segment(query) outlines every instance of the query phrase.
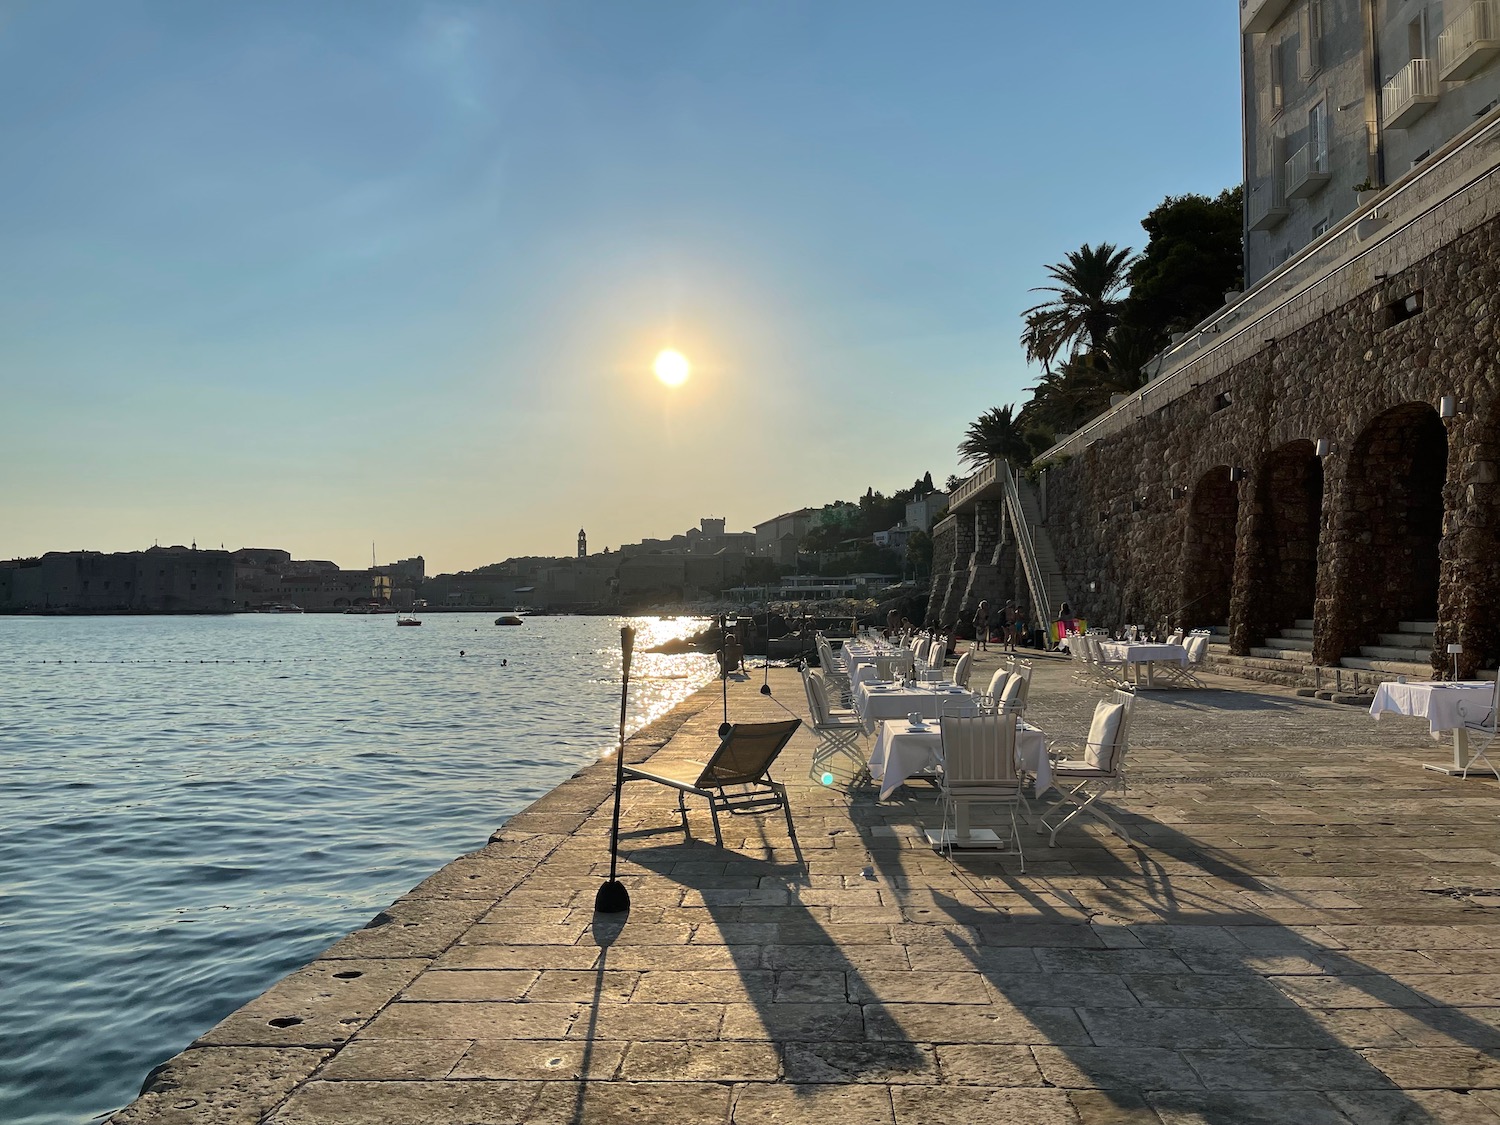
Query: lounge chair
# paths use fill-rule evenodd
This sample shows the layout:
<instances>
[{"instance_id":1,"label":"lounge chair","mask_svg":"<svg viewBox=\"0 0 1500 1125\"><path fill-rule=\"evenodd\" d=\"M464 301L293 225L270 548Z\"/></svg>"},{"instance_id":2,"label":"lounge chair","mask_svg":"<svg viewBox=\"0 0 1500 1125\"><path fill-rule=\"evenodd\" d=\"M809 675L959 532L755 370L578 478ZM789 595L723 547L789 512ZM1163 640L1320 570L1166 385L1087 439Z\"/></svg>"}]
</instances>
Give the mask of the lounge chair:
<instances>
[{"instance_id":1,"label":"lounge chair","mask_svg":"<svg viewBox=\"0 0 1500 1125\"><path fill-rule=\"evenodd\" d=\"M768 770L802 724L800 718L783 721L732 725L707 763L682 760L657 764L653 759L641 766L624 766L624 781L650 781L676 789L685 832L687 828L685 796L690 794L708 799L717 845L723 847L718 811L721 807L735 816L780 806L786 817L790 834L796 835L784 786L771 778Z\"/></svg>"}]
</instances>

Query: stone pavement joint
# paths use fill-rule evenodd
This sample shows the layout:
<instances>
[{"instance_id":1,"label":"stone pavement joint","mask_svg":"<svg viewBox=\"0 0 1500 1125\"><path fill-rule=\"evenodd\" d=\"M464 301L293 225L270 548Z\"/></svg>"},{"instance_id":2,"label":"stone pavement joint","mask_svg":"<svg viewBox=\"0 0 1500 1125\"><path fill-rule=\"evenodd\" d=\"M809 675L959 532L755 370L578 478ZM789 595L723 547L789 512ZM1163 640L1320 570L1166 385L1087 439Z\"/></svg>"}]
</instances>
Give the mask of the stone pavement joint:
<instances>
[{"instance_id":1,"label":"stone pavement joint","mask_svg":"<svg viewBox=\"0 0 1500 1125\"><path fill-rule=\"evenodd\" d=\"M800 730L774 772L790 788L796 838L779 815L722 816L725 848L715 848L706 808L690 800L686 835L672 791L645 783L625 787L620 872L633 900L626 920L592 916L593 892L607 875L613 759L586 768L509 821L485 847L448 865L160 1067L117 1125L318 1125L712 1123L1141 1123L1145 1125L1500 1121L1500 785L1424 772L1420 761L1443 754L1418 723L1369 717L1282 690L1209 675L1209 690L1141 693L1126 793L1108 799L1141 847L1088 825L1065 829L1055 848L1023 826L1027 873L1013 856L934 854L921 831L941 818L933 787L914 781L885 802L843 773L828 787L811 774L816 735ZM626 759L706 757L721 716L717 682L628 742ZM1085 733L1098 689L1076 683L1066 662L1037 653L1028 718L1059 739ZM730 718L749 722L807 715L796 671L772 670L770 698L756 676L731 680ZM999 654L980 654L973 679L986 682Z\"/></svg>"}]
</instances>

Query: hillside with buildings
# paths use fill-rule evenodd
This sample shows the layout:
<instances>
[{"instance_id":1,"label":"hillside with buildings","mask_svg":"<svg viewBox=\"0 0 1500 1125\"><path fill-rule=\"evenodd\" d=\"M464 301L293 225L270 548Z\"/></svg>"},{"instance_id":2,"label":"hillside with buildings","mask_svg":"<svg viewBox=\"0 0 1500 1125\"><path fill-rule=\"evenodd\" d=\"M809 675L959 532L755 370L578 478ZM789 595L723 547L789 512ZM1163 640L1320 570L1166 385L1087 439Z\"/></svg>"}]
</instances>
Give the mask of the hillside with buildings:
<instances>
[{"instance_id":1,"label":"hillside with buildings","mask_svg":"<svg viewBox=\"0 0 1500 1125\"><path fill-rule=\"evenodd\" d=\"M589 552L586 531L579 529L574 555L515 557L469 571L428 577L423 556L351 571L330 560L297 560L284 549L248 547L233 551L159 545L140 552L71 551L0 562L0 613L230 613L293 607L312 613L367 609L526 607L553 612L607 612L729 600L740 604L775 597L829 597L882 589L927 573L932 522L947 506L947 494L932 486L930 475L888 498L872 488L857 502L835 502L778 514L744 531L728 531L725 518L709 517L681 533Z\"/></svg>"}]
</instances>

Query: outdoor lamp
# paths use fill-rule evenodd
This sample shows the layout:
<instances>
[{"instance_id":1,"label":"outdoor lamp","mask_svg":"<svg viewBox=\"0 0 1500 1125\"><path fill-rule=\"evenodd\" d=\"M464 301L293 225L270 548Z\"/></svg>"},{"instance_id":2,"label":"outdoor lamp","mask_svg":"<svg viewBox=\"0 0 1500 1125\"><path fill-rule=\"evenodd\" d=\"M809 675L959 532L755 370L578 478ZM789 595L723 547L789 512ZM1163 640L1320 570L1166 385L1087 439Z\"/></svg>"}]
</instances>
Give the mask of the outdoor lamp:
<instances>
[{"instance_id":1,"label":"outdoor lamp","mask_svg":"<svg viewBox=\"0 0 1500 1125\"><path fill-rule=\"evenodd\" d=\"M1442 419L1450 419L1461 413L1466 412L1467 404L1459 400L1452 394L1441 396L1439 406L1439 414Z\"/></svg>"},{"instance_id":2,"label":"outdoor lamp","mask_svg":"<svg viewBox=\"0 0 1500 1125\"><path fill-rule=\"evenodd\" d=\"M1230 482L1239 482L1243 480L1245 476L1245 470L1241 467L1235 466L1230 468L1229 476Z\"/></svg>"},{"instance_id":3,"label":"outdoor lamp","mask_svg":"<svg viewBox=\"0 0 1500 1125\"><path fill-rule=\"evenodd\" d=\"M1332 452L1332 443L1330 439L1326 437L1321 437L1316 440L1315 447L1315 456L1321 459L1330 456Z\"/></svg>"}]
</instances>

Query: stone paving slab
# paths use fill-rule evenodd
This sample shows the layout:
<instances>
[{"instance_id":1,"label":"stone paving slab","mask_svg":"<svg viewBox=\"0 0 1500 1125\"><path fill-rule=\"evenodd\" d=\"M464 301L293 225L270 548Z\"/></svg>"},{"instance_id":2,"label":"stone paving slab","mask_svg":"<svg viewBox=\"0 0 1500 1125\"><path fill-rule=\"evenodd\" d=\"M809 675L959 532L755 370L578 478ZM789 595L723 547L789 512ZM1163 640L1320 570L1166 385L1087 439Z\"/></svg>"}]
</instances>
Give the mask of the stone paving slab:
<instances>
[{"instance_id":1,"label":"stone paving slab","mask_svg":"<svg viewBox=\"0 0 1500 1125\"><path fill-rule=\"evenodd\" d=\"M913 782L882 803L845 768L826 786L814 732L800 730L776 771L791 790L796 836L779 816L723 816L724 848L714 846L706 810L691 804L684 822L671 792L647 783L626 786L620 874L633 899L627 920L593 917L593 892L606 876L612 762L585 769L504 826L484 849L456 860L216 1027L160 1071L116 1123L291 1125L820 1122L1170 1124L1500 1122L1500 786L1421 770L1445 752L1417 722L1373 721L1358 710L1210 675L1208 690L1140 694L1127 793L1107 799L1139 847L1092 826L1068 827L1054 848L1024 827L1025 874L1016 856L934 854L921 832L942 818L932 786ZM712 751L721 714L715 685L630 741L626 758L702 758ZM1100 690L1074 681L1066 662L1038 655L1028 718L1057 738L1082 736ZM767 698L757 677L731 682L730 714L741 722L806 714L797 674L773 669ZM981 655L973 676L986 681L998 654Z\"/></svg>"}]
</instances>

